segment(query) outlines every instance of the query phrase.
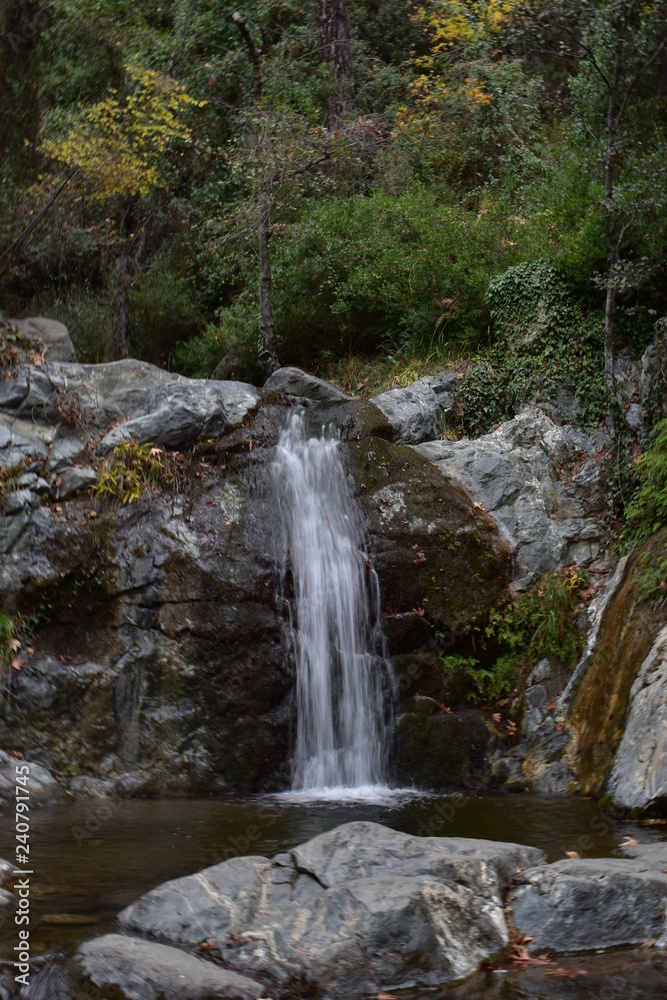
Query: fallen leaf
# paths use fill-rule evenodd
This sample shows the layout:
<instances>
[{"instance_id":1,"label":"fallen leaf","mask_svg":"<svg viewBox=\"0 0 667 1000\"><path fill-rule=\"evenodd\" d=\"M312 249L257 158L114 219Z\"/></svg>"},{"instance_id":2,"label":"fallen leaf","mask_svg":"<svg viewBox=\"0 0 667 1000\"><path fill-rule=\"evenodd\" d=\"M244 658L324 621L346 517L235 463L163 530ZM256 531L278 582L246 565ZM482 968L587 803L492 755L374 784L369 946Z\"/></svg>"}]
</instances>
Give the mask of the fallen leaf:
<instances>
[{"instance_id":1,"label":"fallen leaf","mask_svg":"<svg viewBox=\"0 0 667 1000\"><path fill-rule=\"evenodd\" d=\"M88 514L88 518L90 519L94 519L98 516L96 511L91 510Z\"/></svg>"},{"instance_id":2,"label":"fallen leaf","mask_svg":"<svg viewBox=\"0 0 667 1000\"><path fill-rule=\"evenodd\" d=\"M581 977L585 977L589 974L583 970L567 970L562 968L558 968L553 970L547 970L545 974L551 976L559 978L565 978L571 980L575 980Z\"/></svg>"},{"instance_id":3,"label":"fallen leaf","mask_svg":"<svg viewBox=\"0 0 667 1000\"><path fill-rule=\"evenodd\" d=\"M497 712L492 714L492 719L495 723L500 724L502 721L502 716L500 712Z\"/></svg>"},{"instance_id":4,"label":"fallen leaf","mask_svg":"<svg viewBox=\"0 0 667 1000\"><path fill-rule=\"evenodd\" d=\"M418 617L423 617L425 616L425 612L423 608L413 608L412 610L412 614Z\"/></svg>"},{"instance_id":5,"label":"fallen leaf","mask_svg":"<svg viewBox=\"0 0 667 1000\"><path fill-rule=\"evenodd\" d=\"M21 648L22 644L18 638L13 638L10 643L10 647L13 652L17 652Z\"/></svg>"},{"instance_id":6,"label":"fallen leaf","mask_svg":"<svg viewBox=\"0 0 667 1000\"><path fill-rule=\"evenodd\" d=\"M633 846L638 846L638 841L627 834L624 839L619 846L622 848Z\"/></svg>"},{"instance_id":7,"label":"fallen leaf","mask_svg":"<svg viewBox=\"0 0 667 1000\"><path fill-rule=\"evenodd\" d=\"M644 949L648 949L652 947L656 944L657 940L656 938L650 938L646 939L640 943L640 947Z\"/></svg>"},{"instance_id":8,"label":"fallen leaf","mask_svg":"<svg viewBox=\"0 0 667 1000\"><path fill-rule=\"evenodd\" d=\"M483 511L484 509L483 505L479 502L474 502L474 508L478 509Z\"/></svg>"},{"instance_id":9,"label":"fallen leaf","mask_svg":"<svg viewBox=\"0 0 667 1000\"><path fill-rule=\"evenodd\" d=\"M581 859L581 856L578 852L574 851L566 851L565 854L568 858L573 859Z\"/></svg>"},{"instance_id":10,"label":"fallen leaf","mask_svg":"<svg viewBox=\"0 0 667 1000\"><path fill-rule=\"evenodd\" d=\"M54 505L54 510L57 515L62 515L63 511L61 506L59 505Z\"/></svg>"},{"instance_id":11,"label":"fallen leaf","mask_svg":"<svg viewBox=\"0 0 667 1000\"><path fill-rule=\"evenodd\" d=\"M396 996L385 993L381 991L377 995L377 1000L399 1000Z\"/></svg>"},{"instance_id":12,"label":"fallen leaf","mask_svg":"<svg viewBox=\"0 0 667 1000\"><path fill-rule=\"evenodd\" d=\"M11 664L12 669L19 671L26 666L25 662L21 656L17 656L12 659Z\"/></svg>"}]
</instances>

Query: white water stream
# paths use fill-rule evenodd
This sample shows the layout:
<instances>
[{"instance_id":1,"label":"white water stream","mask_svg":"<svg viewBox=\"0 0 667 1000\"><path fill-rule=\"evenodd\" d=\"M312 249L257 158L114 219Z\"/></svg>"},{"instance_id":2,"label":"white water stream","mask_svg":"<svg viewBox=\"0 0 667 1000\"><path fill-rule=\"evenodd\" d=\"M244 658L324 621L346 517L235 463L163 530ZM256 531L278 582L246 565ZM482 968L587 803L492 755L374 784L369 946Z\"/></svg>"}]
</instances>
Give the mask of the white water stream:
<instances>
[{"instance_id":1,"label":"white water stream","mask_svg":"<svg viewBox=\"0 0 667 1000\"><path fill-rule=\"evenodd\" d=\"M280 438L273 470L280 503L281 521L280 555L284 593L294 592L290 604L292 645L297 677L297 736L293 772L293 793L322 798L372 798L386 791L387 736L391 725L395 686L394 672L385 654L385 642L380 623L380 597L377 577L366 552L362 525L342 462L337 437L323 430L319 437L309 437L302 414L296 411Z\"/></svg>"}]
</instances>

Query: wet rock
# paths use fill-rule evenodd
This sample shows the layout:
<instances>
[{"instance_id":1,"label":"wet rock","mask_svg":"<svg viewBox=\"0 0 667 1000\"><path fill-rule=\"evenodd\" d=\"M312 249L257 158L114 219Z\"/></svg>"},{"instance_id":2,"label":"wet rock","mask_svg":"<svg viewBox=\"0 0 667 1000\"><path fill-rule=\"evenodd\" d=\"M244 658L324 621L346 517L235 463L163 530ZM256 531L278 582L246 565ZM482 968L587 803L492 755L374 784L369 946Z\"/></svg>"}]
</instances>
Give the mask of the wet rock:
<instances>
[{"instance_id":1,"label":"wet rock","mask_svg":"<svg viewBox=\"0 0 667 1000\"><path fill-rule=\"evenodd\" d=\"M621 808L664 811L667 807L667 626L657 634L648 655L641 665L630 692L629 701L629 714L608 783L608 790L615 805Z\"/></svg>"},{"instance_id":2,"label":"wet rock","mask_svg":"<svg viewBox=\"0 0 667 1000\"><path fill-rule=\"evenodd\" d=\"M118 986L126 1000L212 1000L219 997L228 1000L256 1000L263 995L262 987L251 979L225 969L177 949L116 934L110 934L81 945L77 959L84 974L97 986Z\"/></svg>"},{"instance_id":3,"label":"wet rock","mask_svg":"<svg viewBox=\"0 0 667 1000\"><path fill-rule=\"evenodd\" d=\"M339 827L273 859L238 858L157 888L119 915L122 926L194 948L204 939L224 964L268 983L273 996L290 997L295 982L320 990L325 997L352 997L409 981L423 987L462 979L506 945L509 936L503 914L503 894L515 869L542 861L541 851L516 845L453 838L413 837L372 823L358 822Z\"/></svg>"},{"instance_id":4,"label":"wet rock","mask_svg":"<svg viewBox=\"0 0 667 1000\"><path fill-rule=\"evenodd\" d=\"M586 951L638 944L648 939L660 937L664 927L664 918L667 905L667 874L640 859L613 859L569 860L525 871L516 877L512 905L513 919L518 932L532 938L527 947L533 955L548 951L561 953Z\"/></svg>"},{"instance_id":5,"label":"wet rock","mask_svg":"<svg viewBox=\"0 0 667 1000\"><path fill-rule=\"evenodd\" d=\"M512 551L515 564L515 586L528 587L537 576L574 563L587 564L601 552L601 526L588 517L604 510L604 471L599 459L610 435L604 429L588 430L570 425L559 426L539 409L529 407L494 431L475 440L435 441L416 446L418 451L432 461L443 474L462 484L497 522ZM576 476L572 478L571 469L576 460L583 463Z\"/></svg>"},{"instance_id":6,"label":"wet rock","mask_svg":"<svg viewBox=\"0 0 667 1000\"><path fill-rule=\"evenodd\" d=\"M446 714L432 698L417 696L406 705L397 722L395 744L394 766L397 784L407 786L411 784L423 789L441 789L456 786L474 787L480 785L485 775L491 736L481 714L473 710Z\"/></svg>"},{"instance_id":7,"label":"wet rock","mask_svg":"<svg viewBox=\"0 0 667 1000\"><path fill-rule=\"evenodd\" d=\"M434 376L429 376L419 380L409 386L387 391L373 398L372 402L384 413L392 427L394 434L394 440L404 444L416 444L436 438L441 432L447 416L453 413L455 406L455 393L458 382L457 373L444 371Z\"/></svg>"},{"instance_id":8,"label":"wet rock","mask_svg":"<svg viewBox=\"0 0 667 1000\"><path fill-rule=\"evenodd\" d=\"M561 694L563 687L562 681L555 671L548 659L542 659L526 678L526 685L522 700L524 711L521 729L524 735L531 736L542 726L550 711L555 708L555 699Z\"/></svg>"},{"instance_id":9,"label":"wet rock","mask_svg":"<svg viewBox=\"0 0 667 1000\"><path fill-rule=\"evenodd\" d=\"M29 770L27 790L29 791L31 805L40 805L58 802L65 800L66 794L64 789L48 770L33 761L19 760L0 750L0 803L13 805L15 801L17 768L27 766Z\"/></svg>"},{"instance_id":10,"label":"wet rock","mask_svg":"<svg viewBox=\"0 0 667 1000\"><path fill-rule=\"evenodd\" d=\"M8 320L9 324L17 329L22 336L30 339L41 341L45 348L45 355L48 361L71 362L77 362L75 350L66 326L54 319L43 317L32 317L20 320Z\"/></svg>"},{"instance_id":11,"label":"wet rock","mask_svg":"<svg viewBox=\"0 0 667 1000\"><path fill-rule=\"evenodd\" d=\"M344 400L348 398L339 389L327 382L309 374L295 367L284 367L275 371L266 381L264 388L283 395L294 396L319 402Z\"/></svg>"},{"instance_id":12,"label":"wet rock","mask_svg":"<svg viewBox=\"0 0 667 1000\"><path fill-rule=\"evenodd\" d=\"M647 573L658 573L667 552L667 529L662 529L637 551L621 562L602 595L586 651L559 703L558 714L575 738L575 753L573 757L579 789L586 794L602 794L619 750L630 715L633 685L660 632L667 624L667 609L664 604L637 599L637 588ZM641 746L641 752L650 754L643 771L636 761L633 741L638 739L639 725L636 716L632 732L624 748L623 759L635 772L643 790L639 795L649 800L660 790L650 784L659 778L663 738L656 733L661 717L650 692L656 675L651 669L651 683L647 692L645 707L653 713L646 721L647 739ZM654 777L643 783L650 773ZM640 684L634 691L639 694Z\"/></svg>"}]
</instances>

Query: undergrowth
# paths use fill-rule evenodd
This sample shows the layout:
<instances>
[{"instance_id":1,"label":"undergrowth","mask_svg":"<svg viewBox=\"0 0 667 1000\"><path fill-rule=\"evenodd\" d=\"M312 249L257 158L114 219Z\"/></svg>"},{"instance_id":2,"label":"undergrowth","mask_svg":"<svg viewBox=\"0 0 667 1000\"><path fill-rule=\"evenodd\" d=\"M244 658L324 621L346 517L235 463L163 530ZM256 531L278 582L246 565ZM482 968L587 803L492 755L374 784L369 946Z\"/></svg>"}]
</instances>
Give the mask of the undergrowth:
<instances>
[{"instance_id":1,"label":"undergrowth","mask_svg":"<svg viewBox=\"0 0 667 1000\"><path fill-rule=\"evenodd\" d=\"M483 653L491 646L496 653L492 666L482 666L476 655L468 657L440 654L446 682L456 672L463 670L472 681L471 700L477 702L495 702L513 691L519 679L541 659L546 657L570 667L575 665L583 649L584 639L576 624L578 595L587 582L586 574L576 568L543 577L533 589L521 595L503 609L491 609L485 625L473 623L468 626L475 649Z\"/></svg>"}]
</instances>

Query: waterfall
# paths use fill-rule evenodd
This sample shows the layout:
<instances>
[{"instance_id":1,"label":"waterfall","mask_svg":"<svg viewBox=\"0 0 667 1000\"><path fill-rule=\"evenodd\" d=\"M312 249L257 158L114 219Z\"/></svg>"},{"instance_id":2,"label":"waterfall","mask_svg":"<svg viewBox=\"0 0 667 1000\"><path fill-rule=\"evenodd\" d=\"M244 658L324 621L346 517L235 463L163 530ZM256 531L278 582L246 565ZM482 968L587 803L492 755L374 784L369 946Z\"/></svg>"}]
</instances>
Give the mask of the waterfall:
<instances>
[{"instance_id":1,"label":"waterfall","mask_svg":"<svg viewBox=\"0 0 667 1000\"><path fill-rule=\"evenodd\" d=\"M281 515L280 560L284 592L292 595L288 602L297 684L297 734L292 786L294 791L369 790L385 781L387 736L391 721L395 685L394 674L385 652L385 642L380 622L380 597L378 580L365 548L363 527L341 459L338 437L323 430L319 437L308 436L303 415L296 410L281 435L273 468Z\"/></svg>"}]
</instances>

